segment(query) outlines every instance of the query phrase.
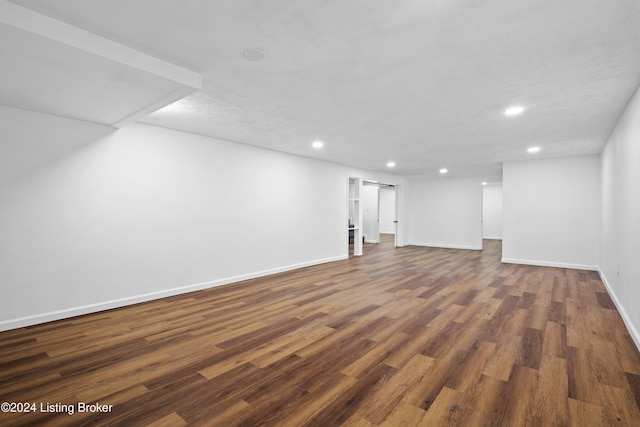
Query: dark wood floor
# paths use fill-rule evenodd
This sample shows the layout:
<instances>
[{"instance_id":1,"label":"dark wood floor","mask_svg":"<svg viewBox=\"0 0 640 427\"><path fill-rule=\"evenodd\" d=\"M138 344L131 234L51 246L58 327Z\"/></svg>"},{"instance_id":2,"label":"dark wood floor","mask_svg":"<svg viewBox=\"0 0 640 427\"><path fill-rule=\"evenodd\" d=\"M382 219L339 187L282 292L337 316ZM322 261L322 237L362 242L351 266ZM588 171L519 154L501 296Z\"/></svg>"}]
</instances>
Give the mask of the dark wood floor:
<instances>
[{"instance_id":1,"label":"dark wood floor","mask_svg":"<svg viewBox=\"0 0 640 427\"><path fill-rule=\"evenodd\" d=\"M485 251L472 251L408 247L394 249L388 238L378 245L366 245L364 256L86 316L0 333L0 401L75 405L80 402L113 405L109 413L41 413L0 413L0 425L194 425L288 425L487 426L640 426L640 356L596 272L500 264L500 241L485 241Z\"/></svg>"}]
</instances>

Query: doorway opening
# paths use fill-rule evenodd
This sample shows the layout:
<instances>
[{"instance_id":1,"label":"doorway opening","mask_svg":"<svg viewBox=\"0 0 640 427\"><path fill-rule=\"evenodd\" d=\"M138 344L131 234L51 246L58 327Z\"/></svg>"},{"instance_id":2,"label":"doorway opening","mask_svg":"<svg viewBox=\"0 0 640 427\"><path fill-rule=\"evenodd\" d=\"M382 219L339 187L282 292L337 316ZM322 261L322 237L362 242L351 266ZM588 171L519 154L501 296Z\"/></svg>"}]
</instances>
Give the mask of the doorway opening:
<instances>
[{"instance_id":1,"label":"doorway opening","mask_svg":"<svg viewBox=\"0 0 640 427\"><path fill-rule=\"evenodd\" d=\"M398 208L397 185L381 183L374 181L349 177L349 210L348 214L349 220L349 257L362 255L366 248L379 243L393 241L393 248L398 246Z\"/></svg>"},{"instance_id":2,"label":"doorway opening","mask_svg":"<svg viewBox=\"0 0 640 427\"><path fill-rule=\"evenodd\" d=\"M483 186L482 211L483 211L482 226L482 240L502 240L503 210L503 190L502 183L497 183L495 184L488 184Z\"/></svg>"}]
</instances>

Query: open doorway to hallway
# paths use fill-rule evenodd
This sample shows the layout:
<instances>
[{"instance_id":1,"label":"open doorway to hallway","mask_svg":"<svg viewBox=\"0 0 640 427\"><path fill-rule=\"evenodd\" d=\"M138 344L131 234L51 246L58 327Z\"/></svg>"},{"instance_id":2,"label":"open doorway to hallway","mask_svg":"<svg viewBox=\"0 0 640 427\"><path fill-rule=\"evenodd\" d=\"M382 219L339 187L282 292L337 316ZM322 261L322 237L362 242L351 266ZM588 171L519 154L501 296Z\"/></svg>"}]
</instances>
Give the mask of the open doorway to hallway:
<instances>
[{"instance_id":1,"label":"open doorway to hallway","mask_svg":"<svg viewBox=\"0 0 640 427\"><path fill-rule=\"evenodd\" d=\"M365 243L380 243L381 234L391 235L394 239L394 244L396 243L395 238L397 234L397 189L396 185L377 183L378 182L371 183L364 181L362 196L363 216L363 234Z\"/></svg>"},{"instance_id":2,"label":"open doorway to hallway","mask_svg":"<svg viewBox=\"0 0 640 427\"><path fill-rule=\"evenodd\" d=\"M393 247L397 246L398 220L397 185L381 183L374 181L349 178L349 257L362 255L367 246L360 246L364 244L379 244L383 238L392 242Z\"/></svg>"},{"instance_id":3,"label":"open doorway to hallway","mask_svg":"<svg viewBox=\"0 0 640 427\"><path fill-rule=\"evenodd\" d=\"M501 183L494 184L488 184L483 186L483 201L482 236L483 240L487 239L492 240L502 240L503 208L503 188Z\"/></svg>"}]
</instances>

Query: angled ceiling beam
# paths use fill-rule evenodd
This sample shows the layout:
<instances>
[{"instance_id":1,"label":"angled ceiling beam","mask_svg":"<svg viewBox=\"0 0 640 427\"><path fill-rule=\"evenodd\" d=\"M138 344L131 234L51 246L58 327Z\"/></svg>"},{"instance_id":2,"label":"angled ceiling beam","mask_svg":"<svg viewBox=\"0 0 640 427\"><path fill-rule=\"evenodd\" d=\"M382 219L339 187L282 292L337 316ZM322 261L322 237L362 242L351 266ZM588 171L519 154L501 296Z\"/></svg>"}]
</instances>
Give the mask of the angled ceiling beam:
<instances>
[{"instance_id":1,"label":"angled ceiling beam","mask_svg":"<svg viewBox=\"0 0 640 427\"><path fill-rule=\"evenodd\" d=\"M107 123L113 126L120 127L201 89L202 85L202 75L195 72L112 41L97 35L4 0L0 0L0 22L13 27L68 46L140 71L166 79L173 84L173 89L167 93L160 94L154 102L139 108L114 123ZM179 85L180 89L175 89L175 85Z\"/></svg>"}]
</instances>

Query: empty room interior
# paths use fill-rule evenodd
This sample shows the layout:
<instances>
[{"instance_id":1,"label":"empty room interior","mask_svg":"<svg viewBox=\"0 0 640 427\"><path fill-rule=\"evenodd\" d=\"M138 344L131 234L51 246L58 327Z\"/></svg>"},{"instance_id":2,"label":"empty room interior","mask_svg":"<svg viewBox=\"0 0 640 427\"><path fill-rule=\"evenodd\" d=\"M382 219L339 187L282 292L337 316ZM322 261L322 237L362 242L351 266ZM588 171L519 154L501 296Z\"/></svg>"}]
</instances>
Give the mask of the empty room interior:
<instances>
[{"instance_id":1,"label":"empty room interior","mask_svg":"<svg viewBox=\"0 0 640 427\"><path fill-rule=\"evenodd\" d=\"M498 1L134 0L0 0L0 425L425 426L639 426L640 419L640 2L634 0Z\"/></svg>"}]
</instances>

